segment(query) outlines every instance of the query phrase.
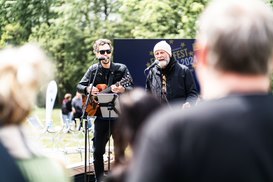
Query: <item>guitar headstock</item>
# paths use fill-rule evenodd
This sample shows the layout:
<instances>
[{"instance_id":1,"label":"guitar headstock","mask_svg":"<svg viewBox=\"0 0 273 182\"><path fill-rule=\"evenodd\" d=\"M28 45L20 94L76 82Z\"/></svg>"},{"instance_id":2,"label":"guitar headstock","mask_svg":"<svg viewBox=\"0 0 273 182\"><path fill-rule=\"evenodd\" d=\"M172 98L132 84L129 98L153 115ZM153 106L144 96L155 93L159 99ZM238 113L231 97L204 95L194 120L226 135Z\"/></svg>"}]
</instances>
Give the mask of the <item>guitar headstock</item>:
<instances>
[{"instance_id":1,"label":"guitar headstock","mask_svg":"<svg viewBox=\"0 0 273 182\"><path fill-rule=\"evenodd\" d=\"M122 80L118 82L118 84L124 87L131 86L132 84L132 79L128 74L127 76L121 79Z\"/></svg>"}]
</instances>

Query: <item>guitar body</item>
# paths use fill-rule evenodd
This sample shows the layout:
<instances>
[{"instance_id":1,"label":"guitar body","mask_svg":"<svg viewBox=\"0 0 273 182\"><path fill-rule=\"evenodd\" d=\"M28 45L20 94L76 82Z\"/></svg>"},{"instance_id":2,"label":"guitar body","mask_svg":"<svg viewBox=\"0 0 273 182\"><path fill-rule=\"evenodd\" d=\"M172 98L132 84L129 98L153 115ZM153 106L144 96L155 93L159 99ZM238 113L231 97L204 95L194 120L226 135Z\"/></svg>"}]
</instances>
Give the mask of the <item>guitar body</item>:
<instances>
[{"instance_id":1,"label":"guitar body","mask_svg":"<svg viewBox=\"0 0 273 182\"><path fill-rule=\"evenodd\" d=\"M99 108L99 104L97 100L96 96L91 96L90 99L89 103L86 108L86 110L85 110L88 116L95 116ZM107 87L107 85L105 84L97 84L96 86L99 90L100 93L110 93L111 91L111 87ZM125 77L127 78L123 78L121 81L116 83L115 85L117 86L122 85L120 86L130 85L132 81L133 80L129 77ZM83 107L84 107L87 100L87 96L86 95L82 95L82 97Z\"/></svg>"},{"instance_id":2,"label":"guitar body","mask_svg":"<svg viewBox=\"0 0 273 182\"><path fill-rule=\"evenodd\" d=\"M96 113L98 108L99 108L98 104L91 100L93 100L93 97L91 96L89 103L86 108L86 112L88 116L95 116ZM83 95L82 96L82 101L84 107L85 105L87 100L87 96Z\"/></svg>"},{"instance_id":3,"label":"guitar body","mask_svg":"<svg viewBox=\"0 0 273 182\"><path fill-rule=\"evenodd\" d=\"M97 101L95 96L91 96L90 99L89 103L86 108L86 112L88 116L95 116L97 112L98 108L99 110L99 105L98 101ZM96 87L98 88L100 92L101 92L107 88L107 85L105 84L98 84ZM86 95L82 95L82 101L84 107L85 105L87 100L87 96Z\"/></svg>"}]
</instances>

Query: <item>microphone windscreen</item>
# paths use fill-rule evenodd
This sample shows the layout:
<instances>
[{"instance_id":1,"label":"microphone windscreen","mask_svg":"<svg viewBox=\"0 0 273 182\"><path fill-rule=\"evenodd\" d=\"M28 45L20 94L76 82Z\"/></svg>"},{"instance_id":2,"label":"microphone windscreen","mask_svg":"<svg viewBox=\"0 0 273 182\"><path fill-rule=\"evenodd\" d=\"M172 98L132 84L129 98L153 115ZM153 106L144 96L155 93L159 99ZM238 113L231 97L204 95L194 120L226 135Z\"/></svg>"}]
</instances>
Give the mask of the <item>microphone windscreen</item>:
<instances>
[{"instance_id":1,"label":"microphone windscreen","mask_svg":"<svg viewBox=\"0 0 273 182\"><path fill-rule=\"evenodd\" d=\"M102 56L98 57L98 59L99 61L104 60L106 60L106 57L105 56Z\"/></svg>"}]
</instances>

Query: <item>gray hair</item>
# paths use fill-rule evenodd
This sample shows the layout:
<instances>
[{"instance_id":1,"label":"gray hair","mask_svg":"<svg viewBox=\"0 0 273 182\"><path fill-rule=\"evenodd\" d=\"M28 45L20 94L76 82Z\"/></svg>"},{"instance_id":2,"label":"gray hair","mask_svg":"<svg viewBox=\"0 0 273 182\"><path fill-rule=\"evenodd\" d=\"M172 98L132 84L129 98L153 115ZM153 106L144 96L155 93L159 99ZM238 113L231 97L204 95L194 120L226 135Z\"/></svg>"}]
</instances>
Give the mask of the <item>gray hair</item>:
<instances>
[{"instance_id":1,"label":"gray hair","mask_svg":"<svg viewBox=\"0 0 273 182\"><path fill-rule=\"evenodd\" d=\"M199 21L199 32L197 38L200 44L205 44L208 48L208 62L217 69L224 71L229 71L247 75L251 74L254 75L260 75L269 74L271 70L273 47L273 10L261 0L215 0L207 8L202 15Z\"/></svg>"}]
</instances>

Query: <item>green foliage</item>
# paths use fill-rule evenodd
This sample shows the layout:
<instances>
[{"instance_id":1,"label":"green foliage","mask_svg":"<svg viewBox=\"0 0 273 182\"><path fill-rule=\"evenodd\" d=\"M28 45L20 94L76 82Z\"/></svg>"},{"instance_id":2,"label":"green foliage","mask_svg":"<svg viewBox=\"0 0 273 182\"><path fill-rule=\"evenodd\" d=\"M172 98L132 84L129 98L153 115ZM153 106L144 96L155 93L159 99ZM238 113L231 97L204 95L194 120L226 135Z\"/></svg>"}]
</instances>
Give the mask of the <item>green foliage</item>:
<instances>
[{"instance_id":1,"label":"green foliage","mask_svg":"<svg viewBox=\"0 0 273 182\"><path fill-rule=\"evenodd\" d=\"M76 91L76 85L79 81L89 66L95 62L94 56L92 52L92 45L95 40L101 37L111 38L114 35L109 31L101 31L111 29L111 24L107 23L109 15L112 9L110 1L96 1L92 2L79 0L77 1L67 0L60 3L55 3L56 5L51 8L52 14L56 14L57 16L49 20L49 24L43 24L40 26L35 28L29 40L40 42L56 62L56 80L58 84L58 93L59 103L64 94L67 92L74 94ZM93 10L89 7L95 7Z\"/></svg>"},{"instance_id":2,"label":"green foliage","mask_svg":"<svg viewBox=\"0 0 273 182\"><path fill-rule=\"evenodd\" d=\"M15 45L19 45L24 42L23 39L22 35L24 31L23 28L24 27L21 27L19 23L13 23L11 24L7 24L3 29L3 33L1 37L0 43L0 47L5 47L7 45L11 45L9 44Z\"/></svg>"},{"instance_id":3,"label":"green foliage","mask_svg":"<svg viewBox=\"0 0 273 182\"><path fill-rule=\"evenodd\" d=\"M29 36L32 34L32 28L39 25L43 23L47 23L52 14L50 14L49 9L51 5L50 0L19 0L21 1L15 0L0 0L0 14L1 18L0 20L1 46L4 46L8 44L15 45L19 45L28 41ZM9 27L14 27L11 31Z\"/></svg>"},{"instance_id":4,"label":"green foliage","mask_svg":"<svg viewBox=\"0 0 273 182\"><path fill-rule=\"evenodd\" d=\"M111 40L115 38L195 38L197 18L203 10L209 0L162 0L158 1L150 0L92 0L0 0L0 48L10 45L20 45L29 42L38 42L51 56L56 65L56 73L55 75L58 86L58 104L66 91L75 94L77 84L89 66L96 61L92 52L92 46L94 41L99 38L107 38ZM273 0L266 0L272 6Z\"/></svg>"},{"instance_id":5,"label":"green foliage","mask_svg":"<svg viewBox=\"0 0 273 182\"><path fill-rule=\"evenodd\" d=\"M196 29L195 25L197 18L204 8L204 6L207 1L202 1L198 2L191 0L171 0L173 1L165 0L155 2L151 0L135 1L137 0L120 0L123 4L120 9L124 22L123 26L129 28L132 38L195 38Z\"/></svg>"}]
</instances>

